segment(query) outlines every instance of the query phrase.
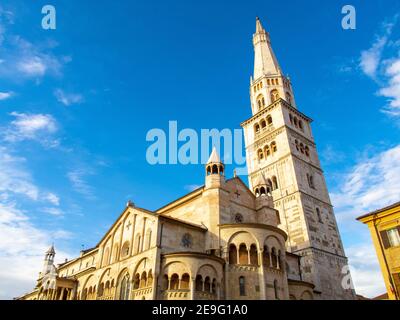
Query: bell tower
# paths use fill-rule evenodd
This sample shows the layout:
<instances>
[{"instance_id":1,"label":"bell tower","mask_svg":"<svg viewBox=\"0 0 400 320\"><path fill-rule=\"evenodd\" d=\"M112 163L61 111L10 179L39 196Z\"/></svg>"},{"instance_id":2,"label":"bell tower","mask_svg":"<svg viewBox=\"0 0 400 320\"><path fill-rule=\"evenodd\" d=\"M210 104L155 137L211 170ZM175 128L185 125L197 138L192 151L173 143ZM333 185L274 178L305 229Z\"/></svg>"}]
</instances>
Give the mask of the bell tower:
<instances>
[{"instance_id":1,"label":"bell tower","mask_svg":"<svg viewBox=\"0 0 400 320\"><path fill-rule=\"evenodd\" d=\"M253 37L254 55L254 73L250 81L250 94L252 117L241 124L244 130L247 163L250 189L258 196L265 193L272 196L274 208L279 211L278 223L288 234L287 251L301 255L302 280L315 284L315 292L322 299L354 299L354 292L343 287L342 280L348 273L343 273L348 263L345 254L318 155L311 128L312 119L299 111L294 97L294 93L290 79L284 75L272 48L270 36L257 17L256 22L256 31Z\"/></svg>"}]
</instances>

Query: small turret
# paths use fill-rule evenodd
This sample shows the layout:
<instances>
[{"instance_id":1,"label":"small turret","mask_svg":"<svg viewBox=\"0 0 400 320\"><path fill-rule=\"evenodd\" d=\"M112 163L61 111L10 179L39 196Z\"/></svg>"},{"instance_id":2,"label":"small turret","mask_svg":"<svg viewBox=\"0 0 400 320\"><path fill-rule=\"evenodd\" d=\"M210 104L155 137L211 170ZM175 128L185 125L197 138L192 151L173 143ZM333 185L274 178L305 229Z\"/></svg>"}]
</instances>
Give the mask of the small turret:
<instances>
[{"instance_id":1,"label":"small turret","mask_svg":"<svg viewBox=\"0 0 400 320\"><path fill-rule=\"evenodd\" d=\"M43 276L50 272L54 264L54 260L56 252L55 253L54 245L52 245L46 252L44 261L43 270L41 274Z\"/></svg>"},{"instance_id":2,"label":"small turret","mask_svg":"<svg viewBox=\"0 0 400 320\"><path fill-rule=\"evenodd\" d=\"M219 187L225 182L225 177L224 175L225 169L224 165L220 159L220 158L215 147L214 147L209 159L206 165L206 188L210 188Z\"/></svg>"}]
</instances>

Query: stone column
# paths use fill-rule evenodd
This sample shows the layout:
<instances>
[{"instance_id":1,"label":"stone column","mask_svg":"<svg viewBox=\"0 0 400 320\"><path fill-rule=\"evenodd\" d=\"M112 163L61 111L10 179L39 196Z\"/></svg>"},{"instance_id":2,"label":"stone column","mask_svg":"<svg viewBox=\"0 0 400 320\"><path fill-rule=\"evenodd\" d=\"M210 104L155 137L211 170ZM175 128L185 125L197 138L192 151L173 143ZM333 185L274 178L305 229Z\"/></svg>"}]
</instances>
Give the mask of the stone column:
<instances>
[{"instance_id":1,"label":"stone column","mask_svg":"<svg viewBox=\"0 0 400 320\"><path fill-rule=\"evenodd\" d=\"M195 291L196 287L195 289L196 280L192 278L191 283L190 299L193 300L195 299Z\"/></svg>"},{"instance_id":2,"label":"stone column","mask_svg":"<svg viewBox=\"0 0 400 320\"><path fill-rule=\"evenodd\" d=\"M260 295L260 300L266 300L266 290L265 279L263 261L263 250L260 250L259 255L259 261L261 261L261 263L259 263L259 277Z\"/></svg>"}]
</instances>

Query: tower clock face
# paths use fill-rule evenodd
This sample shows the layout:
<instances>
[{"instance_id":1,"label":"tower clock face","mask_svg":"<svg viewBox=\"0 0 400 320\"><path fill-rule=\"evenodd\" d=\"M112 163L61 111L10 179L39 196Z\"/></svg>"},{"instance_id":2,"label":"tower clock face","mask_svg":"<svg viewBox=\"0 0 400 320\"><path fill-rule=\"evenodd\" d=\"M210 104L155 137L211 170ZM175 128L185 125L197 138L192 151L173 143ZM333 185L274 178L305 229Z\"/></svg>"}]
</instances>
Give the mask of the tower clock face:
<instances>
[{"instance_id":1,"label":"tower clock face","mask_svg":"<svg viewBox=\"0 0 400 320\"><path fill-rule=\"evenodd\" d=\"M243 221L243 216L240 214L236 214L235 217L235 222L238 223L242 223Z\"/></svg>"},{"instance_id":2,"label":"tower clock face","mask_svg":"<svg viewBox=\"0 0 400 320\"><path fill-rule=\"evenodd\" d=\"M187 248L191 248L192 246L192 236L190 234L186 234L184 235L183 236L181 242L183 247Z\"/></svg>"}]
</instances>

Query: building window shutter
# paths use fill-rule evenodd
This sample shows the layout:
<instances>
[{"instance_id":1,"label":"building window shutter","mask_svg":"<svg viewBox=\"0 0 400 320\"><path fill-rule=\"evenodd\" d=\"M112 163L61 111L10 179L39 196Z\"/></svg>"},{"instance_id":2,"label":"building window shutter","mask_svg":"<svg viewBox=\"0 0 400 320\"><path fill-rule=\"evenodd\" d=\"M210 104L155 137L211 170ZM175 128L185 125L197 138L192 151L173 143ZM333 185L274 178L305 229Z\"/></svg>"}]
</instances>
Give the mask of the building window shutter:
<instances>
[{"instance_id":1,"label":"building window shutter","mask_svg":"<svg viewBox=\"0 0 400 320\"><path fill-rule=\"evenodd\" d=\"M387 249L390 247L389 239L388 238L387 231L385 230L386 231L381 231L380 234L383 244L384 248Z\"/></svg>"}]
</instances>

